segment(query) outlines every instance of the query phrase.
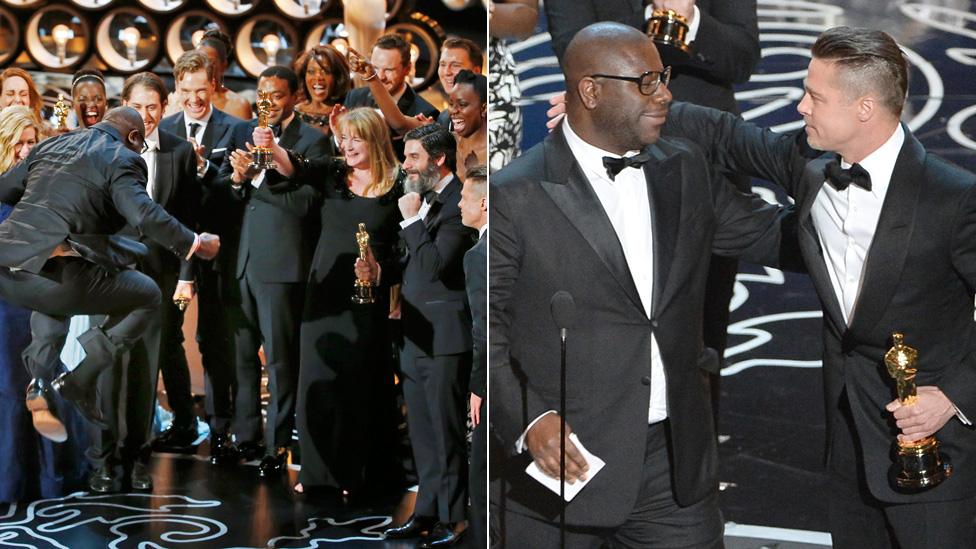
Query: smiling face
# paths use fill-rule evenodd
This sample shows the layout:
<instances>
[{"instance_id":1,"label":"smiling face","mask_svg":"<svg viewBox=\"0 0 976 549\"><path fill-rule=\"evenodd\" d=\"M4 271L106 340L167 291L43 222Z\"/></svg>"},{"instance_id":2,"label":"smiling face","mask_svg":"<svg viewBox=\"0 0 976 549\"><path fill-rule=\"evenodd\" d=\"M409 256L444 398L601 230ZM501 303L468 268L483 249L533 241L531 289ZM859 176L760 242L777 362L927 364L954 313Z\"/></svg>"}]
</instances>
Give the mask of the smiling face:
<instances>
[{"instance_id":1,"label":"smiling face","mask_svg":"<svg viewBox=\"0 0 976 549\"><path fill-rule=\"evenodd\" d=\"M405 86L405 81L410 69L409 59L402 60L399 50L393 49L386 49L375 47L372 52L370 61L374 68L379 79L390 93L395 96L403 90Z\"/></svg>"},{"instance_id":2,"label":"smiling face","mask_svg":"<svg viewBox=\"0 0 976 549\"><path fill-rule=\"evenodd\" d=\"M258 84L258 90L270 94L271 109L269 112L268 121L269 125L277 125L292 116L294 107L298 100L297 91L293 92L289 89L288 81L275 77L260 77Z\"/></svg>"},{"instance_id":3,"label":"smiling face","mask_svg":"<svg viewBox=\"0 0 976 549\"><path fill-rule=\"evenodd\" d=\"M446 48L442 50L438 68L438 76L442 86L445 91L449 91L454 85L454 76L461 70L466 69L476 73L480 72L480 67L475 67L466 49L460 48Z\"/></svg>"},{"instance_id":4,"label":"smiling face","mask_svg":"<svg viewBox=\"0 0 976 549\"><path fill-rule=\"evenodd\" d=\"M91 79L83 79L72 89L72 96L75 112L83 127L87 128L101 121L105 113L107 106L107 100L104 86L100 83Z\"/></svg>"},{"instance_id":5,"label":"smiling face","mask_svg":"<svg viewBox=\"0 0 976 549\"><path fill-rule=\"evenodd\" d=\"M357 169L369 169L369 143L354 130L346 125L342 125L339 140L339 145L347 166Z\"/></svg>"},{"instance_id":6,"label":"smiling face","mask_svg":"<svg viewBox=\"0 0 976 549\"><path fill-rule=\"evenodd\" d=\"M461 137L468 137L478 132L485 124L487 120L487 105L482 103L478 94L470 83L463 83L453 87L449 96L449 110L454 132Z\"/></svg>"},{"instance_id":7,"label":"smiling face","mask_svg":"<svg viewBox=\"0 0 976 549\"><path fill-rule=\"evenodd\" d=\"M215 82L208 78L205 70L186 72L176 85L180 98L181 106L185 114L194 119L203 120L210 113L211 102L215 89Z\"/></svg>"},{"instance_id":8,"label":"smiling face","mask_svg":"<svg viewBox=\"0 0 976 549\"><path fill-rule=\"evenodd\" d=\"M14 155L16 160L19 161L25 159L28 155L30 151L37 143L37 134L36 129L32 126L27 126L22 130L20 138L14 145Z\"/></svg>"},{"instance_id":9,"label":"smiling face","mask_svg":"<svg viewBox=\"0 0 976 549\"><path fill-rule=\"evenodd\" d=\"M312 57L308 63L305 76L305 85L310 101L325 103L330 96L332 88L334 84L334 78L328 66L324 66L318 61L316 57ZM322 63L328 63L324 57L320 59Z\"/></svg>"},{"instance_id":10,"label":"smiling face","mask_svg":"<svg viewBox=\"0 0 976 549\"><path fill-rule=\"evenodd\" d=\"M2 87L0 91L0 108L15 105L30 106L29 86L26 80L19 76L9 76L3 80Z\"/></svg>"},{"instance_id":11,"label":"smiling face","mask_svg":"<svg viewBox=\"0 0 976 549\"><path fill-rule=\"evenodd\" d=\"M133 87L128 100L123 102L124 105L131 107L137 111L142 118L145 128L145 135L151 135L157 126L162 116L164 109L164 104L157 91L142 85L137 85Z\"/></svg>"}]
</instances>

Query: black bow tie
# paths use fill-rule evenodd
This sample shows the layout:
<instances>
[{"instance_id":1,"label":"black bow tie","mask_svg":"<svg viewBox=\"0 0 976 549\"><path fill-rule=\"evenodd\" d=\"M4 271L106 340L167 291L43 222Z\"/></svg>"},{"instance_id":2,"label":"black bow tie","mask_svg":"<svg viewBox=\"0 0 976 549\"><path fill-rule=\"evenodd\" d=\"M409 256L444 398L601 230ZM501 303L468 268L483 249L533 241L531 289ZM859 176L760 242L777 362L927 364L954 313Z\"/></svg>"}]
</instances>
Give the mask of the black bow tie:
<instances>
[{"instance_id":1,"label":"black bow tie","mask_svg":"<svg viewBox=\"0 0 976 549\"><path fill-rule=\"evenodd\" d=\"M842 191L852 184L858 186L867 191L871 190L870 174L862 167L855 162L849 169L843 169L836 160L831 160L825 167L825 176L827 181L838 191Z\"/></svg>"},{"instance_id":2,"label":"black bow tie","mask_svg":"<svg viewBox=\"0 0 976 549\"><path fill-rule=\"evenodd\" d=\"M608 176L611 180L615 180L615 176L620 173L623 169L630 167L637 168L641 168L646 162L650 160L650 155L646 152L623 158L603 156L603 164L607 171Z\"/></svg>"},{"instance_id":3,"label":"black bow tie","mask_svg":"<svg viewBox=\"0 0 976 549\"><path fill-rule=\"evenodd\" d=\"M271 127L273 134L275 138L280 138L281 132L282 132L282 128L280 124L276 125L272 125Z\"/></svg>"},{"instance_id":4,"label":"black bow tie","mask_svg":"<svg viewBox=\"0 0 976 549\"><path fill-rule=\"evenodd\" d=\"M438 194L435 190L429 189L422 194L423 199L427 202L428 205L433 205L436 200L437 200Z\"/></svg>"}]
</instances>

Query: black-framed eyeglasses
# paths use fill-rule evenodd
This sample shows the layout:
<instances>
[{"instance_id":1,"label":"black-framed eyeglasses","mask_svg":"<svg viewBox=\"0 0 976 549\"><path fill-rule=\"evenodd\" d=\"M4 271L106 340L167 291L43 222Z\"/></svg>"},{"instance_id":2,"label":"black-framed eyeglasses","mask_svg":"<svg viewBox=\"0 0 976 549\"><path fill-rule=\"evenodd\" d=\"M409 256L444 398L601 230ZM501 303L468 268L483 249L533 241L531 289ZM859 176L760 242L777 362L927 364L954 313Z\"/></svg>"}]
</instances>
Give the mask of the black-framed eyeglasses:
<instances>
[{"instance_id":1,"label":"black-framed eyeglasses","mask_svg":"<svg viewBox=\"0 0 976 549\"><path fill-rule=\"evenodd\" d=\"M632 82L637 84L641 93L649 96L654 94L662 83L667 87L670 82L672 67L668 66L661 71L647 71L636 77L615 75L599 74L593 74L588 76L594 78L606 78L625 81Z\"/></svg>"}]
</instances>

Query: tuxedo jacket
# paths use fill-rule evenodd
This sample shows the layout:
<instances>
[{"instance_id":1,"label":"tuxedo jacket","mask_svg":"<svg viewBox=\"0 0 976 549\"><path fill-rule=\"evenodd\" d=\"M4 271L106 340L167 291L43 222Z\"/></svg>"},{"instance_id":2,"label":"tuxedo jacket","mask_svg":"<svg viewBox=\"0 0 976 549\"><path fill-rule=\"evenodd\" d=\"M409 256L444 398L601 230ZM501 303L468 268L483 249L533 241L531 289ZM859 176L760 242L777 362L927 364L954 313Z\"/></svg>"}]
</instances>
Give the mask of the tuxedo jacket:
<instances>
[{"instance_id":1,"label":"tuxedo jacket","mask_svg":"<svg viewBox=\"0 0 976 549\"><path fill-rule=\"evenodd\" d=\"M487 276L487 231L471 249L466 252L464 258L464 271L467 291L467 295L472 317L472 369L470 381L470 391L476 394L484 399L487 395L487 297L488 293Z\"/></svg>"},{"instance_id":2,"label":"tuxedo jacket","mask_svg":"<svg viewBox=\"0 0 976 549\"><path fill-rule=\"evenodd\" d=\"M475 233L461 223L459 203L462 182L454 176L444 189L437 194L425 220L416 221L399 231L405 252L402 261L402 326L405 343L403 354L407 356L432 356L464 353L471 350L471 315L467 301L462 259L474 240Z\"/></svg>"},{"instance_id":3,"label":"tuxedo jacket","mask_svg":"<svg viewBox=\"0 0 976 549\"><path fill-rule=\"evenodd\" d=\"M0 265L38 274L56 247L65 242L82 257L113 271L135 264L147 254L146 246L132 239L117 234L127 223L179 258L187 256L195 240L195 234L153 201L145 191L147 168L141 156L125 147L119 132L107 124L99 123L88 129L72 132L46 140L33 149L26 159L0 177L0 201L16 205L11 214L0 226Z\"/></svg>"},{"instance_id":4,"label":"tuxedo jacket","mask_svg":"<svg viewBox=\"0 0 976 549\"><path fill-rule=\"evenodd\" d=\"M701 19L695 41L691 45L692 53L690 58L674 55L659 46L665 65L673 65L673 73L669 89L677 99L737 113L739 109L734 97L733 85L747 82L760 59L756 0L696 0ZM574 35L587 25L602 21L616 21L645 31L644 0L546 0L545 7L553 47L561 63L566 48Z\"/></svg>"},{"instance_id":5,"label":"tuxedo jacket","mask_svg":"<svg viewBox=\"0 0 976 549\"><path fill-rule=\"evenodd\" d=\"M221 167L234 149L246 149L244 144L250 136L250 128L246 122L212 107L212 114L199 144L205 146L205 155L209 163L207 170L200 180L202 192L201 204L198 221L202 230L220 235L222 238L235 235L239 227L242 211L238 205L238 209L226 210L221 190L214 190L213 185L217 178ZM187 138L184 113L180 111L163 119L160 123L160 128L183 139ZM234 255L224 256L222 252L220 262L233 261Z\"/></svg>"},{"instance_id":6,"label":"tuxedo jacket","mask_svg":"<svg viewBox=\"0 0 976 549\"><path fill-rule=\"evenodd\" d=\"M653 157L643 168L647 180L653 230L653 281L651 313L647 316L611 221L559 129L492 177L490 209L490 346L491 428L507 455L502 463L493 463L492 500L511 511L553 520L561 509L559 498L523 472L532 457L514 452L516 440L537 416L559 408L560 333L550 314L550 300L557 291L568 291L575 299L576 318L568 333L566 419L585 447L608 464L565 509L568 524L611 528L624 522L637 499L646 447L650 393L652 333L657 339L667 385L672 484L679 505L687 506L717 491L717 451L706 372L717 369L718 354L703 346L702 319L707 271L711 254L743 256L760 263L770 263L780 241L779 209L752 195L738 193L723 179L714 177L700 150L685 140L661 140L645 149Z\"/></svg>"},{"instance_id":7,"label":"tuxedo jacket","mask_svg":"<svg viewBox=\"0 0 976 549\"><path fill-rule=\"evenodd\" d=\"M150 197L185 226L196 227L201 194L200 184L196 174L196 159L192 146L184 139L161 129L157 132L159 136L159 148L156 153L155 180ZM177 280L194 281L194 272L192 260L176 257L160 245L133 227L127 226L119 233L135 238L147 246L148 254L141 262L147 273L173 273L172 280Z\"/></svg>"},{"instance_id":8,"label":"tuxedo jacket","mask_svg":"<svg viewBox=\"0 0 976 549\"><path fill-rule=\"evenodd\" d=\"M267 179L256 189L249 180L244 182L239 189L230 191L229 199L245 203L235 270L235 277L244 277L245 269L261 282L305 282L318 233L318 202L321 196L314 186L294 184L289 180L280 178ZM303 123L296 116L283 130L279 140L280 146L302 155L310 161L322 160L329 155L328 138L320 132ZM222 166L218 182L230 190L232 168L228 162ZM248 143L252 131L259 123L253 119L248 125Z\"/></svg>"},{"instance_id":9,"label":"tuxedo jacket","mask_svg":"<svg viewBox=\"0 0 976 549\"><path fill-rule=\"evenodd\" d=\"M667 131L696 137L719 165L780 184L796 202L798 247L822 304L824 315L823 368L828 429L837 420L838 408L846 392L860 443L867 485L875 498L892 503L939 501L972 497L976 492L976 432L953 417L936 435L954 466L952 477L935 488L911 496L894 492L887 478L897 427L884 406L896 397L894 382L888 374L882 358L892 344L892 333L903 332L905 344L919 350L917 386L938 386L970 421L976 414L976 325L973 321L973 301L976 284L976 176L929 153L904 125L905 141L899 153L863 270L861 289L849 323L845 322L828 274L811 209L825 181L824 167L839 156L809 148L803 130L778 135L714 110L676 103L672 107Z\"/></svg>"}]
</instances>

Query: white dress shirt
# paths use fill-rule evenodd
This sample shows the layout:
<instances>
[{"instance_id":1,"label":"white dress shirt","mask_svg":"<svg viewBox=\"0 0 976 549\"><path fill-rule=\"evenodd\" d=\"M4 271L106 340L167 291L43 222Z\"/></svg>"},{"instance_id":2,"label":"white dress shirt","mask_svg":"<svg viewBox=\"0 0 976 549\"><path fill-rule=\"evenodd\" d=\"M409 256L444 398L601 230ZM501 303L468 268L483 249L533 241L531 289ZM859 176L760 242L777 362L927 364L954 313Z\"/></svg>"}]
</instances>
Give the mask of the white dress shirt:
<instances>
[{"instance_id":1,"label":"white dress shirt","mask_svg":"<svg viewBox=\"0 0 976 549\"><path fill-rule=\"evenodd\" d=\"M184 110L184 121L186 134L187 138L193 138L199 145L201 142L207 126L213 114L214 108L212 104L206 116L202 120L192 119ZM190 123L196 123L201 125L197 130L195 137L190 127Z\"/></svg>"},{"instance_id":2,"label":"white dress shirt","mask_svg":"<svg viewBox=\"0 0 976 549\"><path fill-rule=\"evenodd\" d=\"M887 141L859 163L871 176L871 191L852 184L842 191L835 189L829 182L825 182L817 196L810 212L824 252L824 257L830 281L842 310L845 322L849 325L856 310L856 303L863 283L864 263L871 245L896 160L905 139L904 131L899 125ZM852 165L843 160L840 167L847 169Z\"/></svg>"},{"instance_id":3,"label":"white dress shirt","mask_svg":"<svg viewBox=\"0 0 976 549\"><path fill-rule=\"evenodd\" d=\"M147 166L147 181L146 190L150 197L155 201L155 183L157 163L157 153L159 149L159 138L158 127L156 127L150 135L145 138L146 151L141 154Z\"/></svg>"}]
</instances>

